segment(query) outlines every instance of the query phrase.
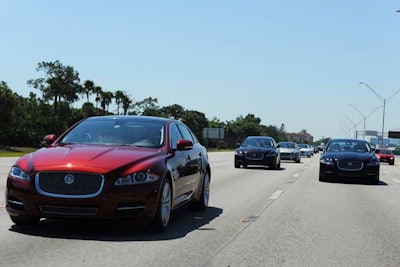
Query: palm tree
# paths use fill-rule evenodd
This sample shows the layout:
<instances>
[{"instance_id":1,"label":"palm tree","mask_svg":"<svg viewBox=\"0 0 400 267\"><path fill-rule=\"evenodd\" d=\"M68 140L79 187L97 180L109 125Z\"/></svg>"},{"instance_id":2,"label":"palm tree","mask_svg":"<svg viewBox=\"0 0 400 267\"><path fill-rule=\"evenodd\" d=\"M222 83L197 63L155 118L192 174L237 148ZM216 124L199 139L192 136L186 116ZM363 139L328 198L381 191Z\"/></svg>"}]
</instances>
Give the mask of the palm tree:
<instances>
[{"instance_id":1,"label":"palm tree","mask_svg":"<svg viewBox=\"0 0 400 267\"><path fill-rule=\"evenodd\" d=\"M113 97L114 99L114 94L112 92L108 91L103 91L101 94L101 106L103 110L103 114L105 115L107 109L107 114L109 111L109 105L111 104Z\"/></svg>"},{"instance_id":2,"label":"palm tree","mask_svg":"<svg viewBox=\"0 0 400 267\"><path fill-rule=\"evenodd\" d=\"M124 99L125 93L123 91L117 90L114 94L115 101L117 105L117 115L119 115L119 110L120 106L122 103L123 97Z\"/></svg>"},{"instance_id":3,"label":"palm tree","mask_svg":"<svg viewBox=\"0 0 400 267\"><path fill-rule=\"evenodd\" d=\"M96 94L96 99L95 97L96 106L95 104L96 109L98 108L98 104L101 100L101 98L102 92L103 92L101 87L99 86L95 86L93 89L93 93Z\"/></svg>"},{"instance_id":4,"label":"palm tree","mask_svg":"<svg viewBox=\"0 0 400 267\"><path fill-rule=\"evenodd\" d=\"M122 99L122 105L123 111L123 115L127 115L127 112L130 107L130 106L132 102L132 100L126 95L124 95Z\"/></svg>"},{"instance_id":5,"label":"palm tree","mask_svg":"<svg viewBox=\"0 0 400 267\"><path fill-rule=\"evenodd\" d=\"M87 99L87 103L89 103L89 98L90 94L94 93L94 90L96 86L95 86L94 82L90 80L86 80L84 83L83 88L83 93L86 94Z\"/></svg>"}]
</instances>

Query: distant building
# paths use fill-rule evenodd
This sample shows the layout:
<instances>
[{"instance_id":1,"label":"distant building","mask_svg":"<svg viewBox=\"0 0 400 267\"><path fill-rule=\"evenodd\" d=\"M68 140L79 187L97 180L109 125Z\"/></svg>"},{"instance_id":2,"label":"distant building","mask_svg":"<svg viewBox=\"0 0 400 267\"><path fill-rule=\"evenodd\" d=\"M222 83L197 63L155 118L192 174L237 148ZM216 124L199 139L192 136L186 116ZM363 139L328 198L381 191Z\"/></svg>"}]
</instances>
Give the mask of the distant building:
<instances>
[{"instance_id":1,"label":"distant building","mask_svg":"<svg viewBox=\"0 0 400 267\"><path fill-rule=\"evenodd\" d=\"M313 144L313 136L306 131L307 130L302 130L301 132L297 133L287 133L286 136L287 140L290 141L300 144L304 143L305 144Z\"/></svg>"}]
</instances>

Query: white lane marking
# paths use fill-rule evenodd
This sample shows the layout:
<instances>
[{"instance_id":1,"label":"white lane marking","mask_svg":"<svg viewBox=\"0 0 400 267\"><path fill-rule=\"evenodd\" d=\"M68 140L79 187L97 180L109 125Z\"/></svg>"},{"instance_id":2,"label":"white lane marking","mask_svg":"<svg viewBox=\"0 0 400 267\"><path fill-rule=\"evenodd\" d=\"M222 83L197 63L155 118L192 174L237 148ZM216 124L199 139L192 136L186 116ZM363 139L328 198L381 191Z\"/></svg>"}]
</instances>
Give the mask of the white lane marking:
<instances>
[{"instance_id":1,"label":"white lane marking","mask_svg":"<svg viewBox=\"0 0 400 267\"><path fill-rule=\"evenodd\" d=\"M396 182L396 183L400 183L400 180L392 178L394 179L392 180Z\"/></svg>"},{"instance_id":2,"label":"white lane marking","mask_svg":"<svg viewBox=\"0 0 400 267\"><path fill-rule=\"evenodd\" d=\"M279 190L275 192L274 192L269 199L276 199L280 196L283 191L284 190Z\"/></svg>"}]
</instances>

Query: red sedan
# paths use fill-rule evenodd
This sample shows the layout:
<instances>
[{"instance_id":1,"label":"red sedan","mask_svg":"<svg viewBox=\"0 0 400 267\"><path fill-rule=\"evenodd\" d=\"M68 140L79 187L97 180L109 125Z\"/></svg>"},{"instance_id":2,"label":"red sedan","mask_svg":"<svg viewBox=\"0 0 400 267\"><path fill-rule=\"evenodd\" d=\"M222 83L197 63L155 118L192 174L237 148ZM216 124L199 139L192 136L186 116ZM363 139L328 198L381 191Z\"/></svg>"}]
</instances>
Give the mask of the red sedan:
<instances>
[{"instance_id":1,"label":"red sedan","mask_svg":"<svg viewBox=\"0 0 400 267\"><path fill-rule=\"evenodd\" d=\"M47 135L44 140L46 147L18 159L9 172L6 193L6 207L12 221L18 225L35 224L42 218L87 218L94 219L119 218L146 220L157 230L163 231L167 228L172 210L185 204L196 210L204 210L208 207L210 178L211 174L207 152L190 129L180 121L162 118L138 116L103 116L84 119L57 138L53 135Z\"/></svg>"},{"instance_id":2,"label":"red sedan","mask_svg":"<svg viewBox=\"0 0 400 267\"><path fill-rule=\"evenodd\" d=\"M387 149L378 149L375 151L376 155L380 161L381 162L385 162L390 164L388 165L394 165L395 159L395 157L391 150Z\"/></svg>"}]
</instances>

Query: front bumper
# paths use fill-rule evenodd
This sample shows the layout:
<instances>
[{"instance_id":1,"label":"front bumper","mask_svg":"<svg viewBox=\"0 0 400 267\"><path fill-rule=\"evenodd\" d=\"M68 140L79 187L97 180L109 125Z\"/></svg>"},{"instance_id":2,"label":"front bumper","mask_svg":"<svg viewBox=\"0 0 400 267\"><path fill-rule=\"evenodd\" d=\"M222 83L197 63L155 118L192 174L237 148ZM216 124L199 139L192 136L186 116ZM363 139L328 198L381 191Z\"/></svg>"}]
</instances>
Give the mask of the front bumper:
<instances>
[{"instance_id":1,"label":"front bumper","mask_svg":"<svg viewBox=\"0 0 400 267\"><path fill-rule=\"evenodd\" d=\"M9 215L16 216L30 216L42 218L83 218L100 219L123 218L136 218L149 219L154 217L157 207L157 202L159 195L159 181L153 183L128 186L106 186L98 196L90 198L60 198L42 195L38 193L33 185L27 182L23 183L17 180L9 178L7 182L6 199L6 209Z\"/></svg>"},{"instance_id":2,"label":"front bumper","mask_svg":"<svg viewBox=\"0 0 400 267\"><path fill-rule=\"evenodd\" d=\"M379 166L364 166L364 168L360 170L354 171L348 171L340 169L335 165L334 166L320 163L320 178L327 180L336 180L346 182L346 181L353 182L375 182L379 181Z\"/></svg>"}]
</instances>

